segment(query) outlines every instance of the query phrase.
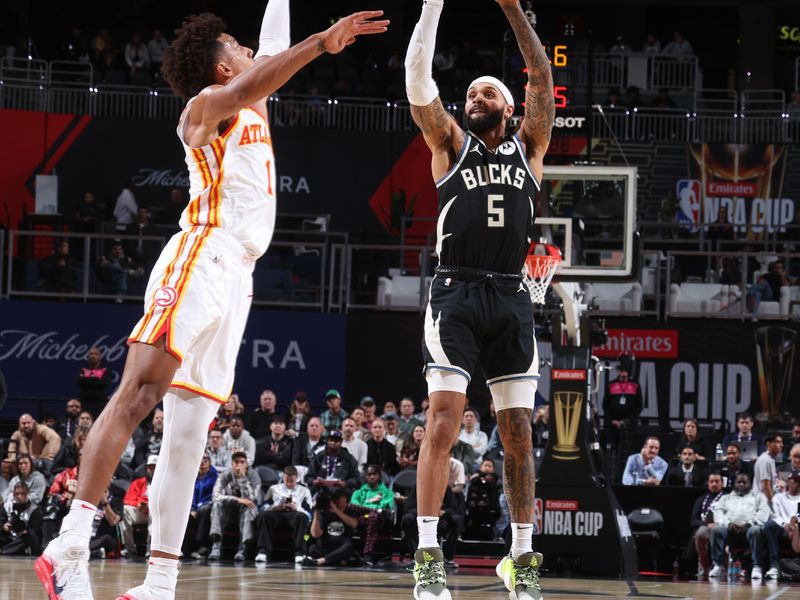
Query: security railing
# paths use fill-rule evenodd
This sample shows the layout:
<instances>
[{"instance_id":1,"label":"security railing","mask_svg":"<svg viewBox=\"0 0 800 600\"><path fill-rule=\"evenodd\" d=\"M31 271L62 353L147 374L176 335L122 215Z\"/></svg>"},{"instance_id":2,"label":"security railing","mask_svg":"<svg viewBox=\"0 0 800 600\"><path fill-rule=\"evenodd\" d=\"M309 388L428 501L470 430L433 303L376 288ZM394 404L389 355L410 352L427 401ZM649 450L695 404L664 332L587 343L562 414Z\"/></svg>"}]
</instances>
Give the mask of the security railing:
<instances>
[{"instance_id":1,"label":"security railing","mask_svg":"<svg viewBox=\"0 0 800 600\"><path fill-rule=\"evenodd\" d=\"M701 74L698 58L693 56L683 57L675 57L656 55L648 58L648 90L655 91L661 89L666 89L672 91L692 91L701 88Z\"/></svg>"},{"instance_id":2,"label":"security railing","mask_svg":"<svg viewBox=\"0 0 800 600\"><path fill-rule=\"evenodd\" d=\"M593 109L593 134L598 137L615 137L622 141L669 141L701 143L797 143L800 127L800 114L792 117L789 113L768 111L729 112L718 110L700 109L696 112L690 112L683 109L653 108L636 108L632 110L606 107L602 109Z\"/></svg>"},{"instance_id":3,"label":"security railing","mask_svg":"<svg viewBox=\"0 0 800 600\"><path fill-rule=\"evenodd\" d=\"M588 88L589 74L591 70L593 87L604 95L609 88L624 89L631 85L638 85L644 91L655 91L662 89L674 92L692 92L701 87L701 73L697 56L678 57L663 55L600 53L593 53L591 64L587 52L578 52L571 59L571 70L554 70L555 85L568 85L581 89Z\"/></svg>"},{"instance_id":4,"label":"security railing","mask_svg":"<svg viewBox=\"0 0 800 600\"><path fill-rule=\"evenodd\" d=\"M329 232L287 232L273 240L268 253L257 262L253 277L253 305L297 308L321 311L346 312L362 309L424 311L436 260L433 244L351 244L344 234ZM772 304L770 310L752 313L746 304L748 289L776 258L781 258L791 279L800 276L800 248L791 232L770 232L761 240L704 240L703 227L692 233L678 224L642 223L642 230L650 232L641 245L641 269L638 275L644 302L639 314L665 318L700 316L707 318L756 318L800 320L800 283L790 289L779 310ZM51 298L91 301L141 302L149 275L148 268L165 245L166 236L124 236L113 234L86 234L46 231L0 231L0 242L4 251L0 267L6 298ZM698 311L672 310L671 300L677 284L718 284L726 286L720 309ZM149 244L141 270L136 264L121 271L107 261L114 239L130 250L140 243ZM54 249L65 240L67 257L55 255ZM687 237L670 237L681 232Z\"/></svg>"},{"instance_id":5,"label":"security railing","mask_svg":"<svg viewBox=\"0 0 800 600\"><path fill-rule=\"evenodd\" d=\"M783 109L739 112L735 101L730 108L700 108L693 110L643 107L630 110L619 108L592 109L595 136L610 136L612 131L621 140L686 141L732 143L796 143L800 129L800 114L787 112ZM178 120L185 103L164 88L152 89L132 86L60 87L35 83L6 83L0 79L0 108L89 115L103 117ZM275 125L306 128L328 128L367 131L416 130L407 102L381 99L330 98L317 96L290 95L271 97L267 107L271 121ZM445 103L460 123L463 116L463 103ZM584 107L572 106L578 112ZM699 106L707 106L708 102L700 102Z\"/></svg>"},{"instance_id":6,"label":"security railing","mask_svg":"<svg viewBox=\"0 0 800 600\"><path fill-rule=\"evenodd\" d=\"M800 90L800 55L795 60L795 67L794 86L794 90Z\"/></svg>"},{"instance_id":7,"label":"security railing","mask_svg":"<svg viewBox=\"0 0 800 600\"><path fill-rule=\"evenodd\" d=\"M111 300L119 302L141 301L145 291L150 269L166 243L167 237L111 234L85 234L55 231L9 231L7 237L0 230L0 238L4 251L0 267L0 274L4 276L6 296L10 298L55 298L79 300ZM323 310L326 302L326 271L328 263L328 242L304 240L293 241L273 240L268 253L256 263L254 275L253 305L286 306ZM142 245L138 258L130 263L112 255L112 247L117 241L121 242L125 256ZM4 275L2 264L6 259L9 263Z\"/></svg>"}]
</instances>

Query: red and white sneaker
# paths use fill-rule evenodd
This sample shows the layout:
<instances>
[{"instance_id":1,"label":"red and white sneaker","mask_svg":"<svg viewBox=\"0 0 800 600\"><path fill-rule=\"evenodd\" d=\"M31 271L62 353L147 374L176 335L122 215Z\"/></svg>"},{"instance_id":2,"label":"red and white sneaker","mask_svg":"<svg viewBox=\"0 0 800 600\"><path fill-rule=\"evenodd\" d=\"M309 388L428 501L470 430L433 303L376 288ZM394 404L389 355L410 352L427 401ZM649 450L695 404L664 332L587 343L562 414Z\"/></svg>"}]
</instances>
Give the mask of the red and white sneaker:
<instances>
[{"instance_id":1,"label":"red and white sneaker","mask_svg":"<svg viewBox=\"0 0 800 600\"><path fill-rule=\"evenodd\" d=\"M89 555L88 542L84 545L66 546L67 537L61 536L51 542L34 564L34 570L48 595L49 600L94 600L88 568Z\"/></svg>"},{"instance_id":2,"label":"red and white sneaker","mask_svg":"<svg viewBox=\"0 0 800 600\"><path fill-rule=\"evenodd\" d=\"M127 592L117 597L117 600L174 600L174 592L171 593L162 589L154 590L150 587L146 585L141 585L127 591Z\"/></svg>"}]
</instances>

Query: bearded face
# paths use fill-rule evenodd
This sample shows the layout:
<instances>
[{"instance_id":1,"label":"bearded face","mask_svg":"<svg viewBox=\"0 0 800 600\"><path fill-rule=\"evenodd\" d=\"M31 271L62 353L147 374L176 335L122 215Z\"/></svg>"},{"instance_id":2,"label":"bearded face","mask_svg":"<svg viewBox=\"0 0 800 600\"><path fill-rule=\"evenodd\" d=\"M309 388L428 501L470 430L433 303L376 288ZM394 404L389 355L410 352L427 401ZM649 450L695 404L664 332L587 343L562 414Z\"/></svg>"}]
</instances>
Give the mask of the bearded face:
<instances>
[{"instance_id":1,"label":"bearded face","mask_svg":"<svg viewBox=\"0 0 800 600\"><path fill-rule=\"evenodd\" d=\"M498 127L503 120L504 112L504 108L493 109L487 106L475 106L472 111L468 116L468 127L469 131L478 134L490 131Z\"/></svg>"}]
</instances>

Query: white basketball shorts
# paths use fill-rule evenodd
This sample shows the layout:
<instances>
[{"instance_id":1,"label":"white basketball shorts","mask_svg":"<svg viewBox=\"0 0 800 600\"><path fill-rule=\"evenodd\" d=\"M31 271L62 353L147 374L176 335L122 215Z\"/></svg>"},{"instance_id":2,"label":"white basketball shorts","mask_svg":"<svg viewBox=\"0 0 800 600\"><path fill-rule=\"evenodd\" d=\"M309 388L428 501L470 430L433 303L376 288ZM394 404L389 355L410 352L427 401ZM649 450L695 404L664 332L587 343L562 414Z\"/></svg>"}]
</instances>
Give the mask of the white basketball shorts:
<instances>
[{"instance_id":1,"label":"white basketball shorts","mask_svg":"<svg viewBox=\"0 0 800 600\"><path fill-rule=\"evenodd\" d=\"M172 386L224 403L230 395L234 379L235 364L252 300L252 276L255 260L234 237L216 227L197 226L174 235L163 250L150 275L145 298L144 316L132 330L127 343L139 342L153 344L165 335L166 350L181 362L172 382Z\"/></svg>"}]
</instances>

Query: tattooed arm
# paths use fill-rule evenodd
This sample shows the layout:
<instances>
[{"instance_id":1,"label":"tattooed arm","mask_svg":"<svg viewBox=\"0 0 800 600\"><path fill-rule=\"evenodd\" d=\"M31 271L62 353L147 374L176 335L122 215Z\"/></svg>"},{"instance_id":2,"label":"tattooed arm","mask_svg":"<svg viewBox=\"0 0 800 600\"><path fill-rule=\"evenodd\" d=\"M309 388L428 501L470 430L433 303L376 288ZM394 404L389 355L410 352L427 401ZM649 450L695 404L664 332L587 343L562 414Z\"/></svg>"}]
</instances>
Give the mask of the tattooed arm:
<instances>
[{"instance_id":1,"label":"tattooed arm","mask_svg":"<svg viewBox=\"0 0 800 600\"><path fill-rule=\"evenodd\" d=\"M547 55L537 35L526 18L517 0L496 0L501 7L511 26L526 64L528 72L528 81L525 102L525 112L520 131L520 135L525 146L528 160L535 175L541 180L543 165L543 158L549 145L555 114L552 73Z\"/></svg>"},{"instance_id":2,"label":"tattooed arm","mask_svg":"<svg viewBox=\"0 0 800 600\"><path fill-rule=\"evenodd\" d=\"M432 65L438 24L445 0L424 0L420 18L411 36L404 63L405 68L406 90L414 122L419 126L432 153L432 173L435 181L441 179L453 165L464 140L464 134L454 119L445 109L439 96L438 89L432 77Z\"/></svg>"},{"instance_id":3,"label":"tattooed arm","mask_svg":"<svg viewBox=\"0 0 800 600\"><path fill-rule=\"evenodd\" d=\"M432 153L432 172L435 182L445 176L455 163L457 154L464 144L464 133L450 113L446 111L440 98L437 96L434 101L425 106L410 105L413 120L421 130L425 140Z\"/></svg>"}]
</instances>

